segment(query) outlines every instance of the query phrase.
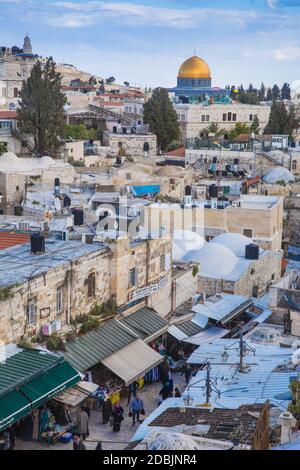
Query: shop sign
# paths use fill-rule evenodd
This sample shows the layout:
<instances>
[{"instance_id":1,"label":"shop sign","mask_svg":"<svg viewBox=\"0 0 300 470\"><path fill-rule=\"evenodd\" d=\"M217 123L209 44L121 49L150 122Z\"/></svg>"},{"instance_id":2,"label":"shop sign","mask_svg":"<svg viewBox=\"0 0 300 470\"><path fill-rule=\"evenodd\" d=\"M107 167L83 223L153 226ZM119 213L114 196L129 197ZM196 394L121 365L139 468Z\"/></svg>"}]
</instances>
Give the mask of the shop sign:
<instances>
[{"instance_id":1,"label":"shop sign","mask_svg":"<svg viewBox=\"0 0 300 470\"><path fill-rule=\"evenodd\" d=\"M170 276L165 276L164 278L160 279L161 280L157 283L152 284L148 286L138 289L135 291L129 294L129 299L130 301L134 301L150 296L155 293L156 293L167 284L169 277Z\"/></svg>"}]
</instances>

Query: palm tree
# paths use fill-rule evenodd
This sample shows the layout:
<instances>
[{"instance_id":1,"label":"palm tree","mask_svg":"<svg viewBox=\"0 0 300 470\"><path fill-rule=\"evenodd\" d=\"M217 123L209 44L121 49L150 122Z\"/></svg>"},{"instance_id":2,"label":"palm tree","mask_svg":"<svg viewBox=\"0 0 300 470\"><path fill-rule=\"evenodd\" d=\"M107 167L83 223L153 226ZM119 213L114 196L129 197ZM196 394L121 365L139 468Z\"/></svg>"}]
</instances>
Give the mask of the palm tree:
<instances>
[{"instance_id":1,"label":"palm tree","mask_svg":"<svg viewBox=\"0 0 300 470\"><path fill-rule=\"evenodd\" d=\"M202 131L202 132L208 136L219 137L223 137L225 133L226 135L226 130L219 128L219 127L218 123L212 122L209 126Z\"/></svg>"}]
</instances>

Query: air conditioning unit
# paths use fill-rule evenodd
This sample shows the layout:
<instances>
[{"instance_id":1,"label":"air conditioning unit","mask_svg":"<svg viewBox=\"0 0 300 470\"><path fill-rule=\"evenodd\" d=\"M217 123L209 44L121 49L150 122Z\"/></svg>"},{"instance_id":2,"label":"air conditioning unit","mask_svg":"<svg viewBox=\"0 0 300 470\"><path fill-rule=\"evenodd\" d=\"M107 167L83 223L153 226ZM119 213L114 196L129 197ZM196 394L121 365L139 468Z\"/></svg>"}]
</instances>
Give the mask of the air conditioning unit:
<instances>
[{"instance_id":1,"label":"air conditioning unit","mask_svg":"<svg viewBox=\"0 0 300 470\"><path fill-rule=\"evenodd\" d=\"M51 335L60 331L61 331L62 326L61 324L61 320L56 320L54 321L44 325L42 325L42 334L45 336L51 336Z\"/></svg>"}]
</instances>

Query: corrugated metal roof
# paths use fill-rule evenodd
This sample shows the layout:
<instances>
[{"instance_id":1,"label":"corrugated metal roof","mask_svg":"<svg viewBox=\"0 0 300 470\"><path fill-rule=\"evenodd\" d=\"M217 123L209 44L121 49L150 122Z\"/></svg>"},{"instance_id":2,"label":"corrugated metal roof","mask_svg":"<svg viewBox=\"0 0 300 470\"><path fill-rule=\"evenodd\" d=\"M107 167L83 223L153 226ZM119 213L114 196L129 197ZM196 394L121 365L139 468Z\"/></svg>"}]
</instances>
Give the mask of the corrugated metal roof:
<instances>
[{"instance_id":1,"label":"corrugated metal roof","mask_svg":"<svg viewBox=\"0 0 300 470\"><path fill-rule=\"evenodd\" d=\"M192 309L194 313L203 315L209 318L223 323L233 318L253 304L253 300L243 296L222 293L221 295L217 296L207 299L204 303L195 305ZM196 314L195 318L198 318Z\"/></svg>"},{"instance_id":2,"label":"corrugated metal roof","mask_svg":"<svg viewBox=\"0 0 300 470\"><path fill-rule=\"evenodd\" d=\"M192 320L187 320L187 321L175 323L168 328L168 333L170 334L177 339L177 340L182 341L203 331L203 328L202 328Z\"/></svg>"},{"instance_id":3,"label":"corrugated metal roof","mask_svg":"<svg viewBox=\"0 0 300 470\"><path fill-rule=\"evenodd\" d=\"M16 353L7 358L4 362L0 362L0 396L4 395L18 386L28 382L38 375L64 361L60 356L37 350L29 350L17 349Z\"/></svg>"},{"instance_id":4,"label":"corrugated metal roof","mask_svg":"<svg viewBox=\"0 0 300 470\"><path fill-rule=\"evenodd\" d=\"M228 332L229 334L229 330L221 328L215 327L210 327L192 337L185 339L184 341L198 346L203 343L210 343L214 341L219 338L226 336Z\"/></svg>"},{"instance_id":5,"label":"corrugated metal roof","mask_svg":"<svg viewBox=\"0 0 300 470\"><path fill-rule=\"evenodd\" d=\"M109 356L120 350L137 339L137 335L118 320L112 320L107 322L98 328L70 342L66 343L66 352L61 352L59 353L77 369L80 371L84 371L99 363Z\"/></svg>"},{"instance_id":6,"label":"corrugated metal roof","mask_svg":"<svg viewBox=\"0 0 300 470\"><path fill-rule=\"evenodd\" d=\"M30 238L30 234L26 234L11 232L0 232L0 250L3 250L17 245L21 245L29 242Z\"/></svg>"},{"instance_id":7,"label":"corrugated metal roof","mask_svg":"<svg viewBox=\"0 0 300 470\"><path fill-rule=\"evenodd\" d=\"M168 326L168 322L161 317L153 310L147 307L143 307L137 311L119 320L123 324L125 325L133 331L142 339L153 338L157 333L161 334L167 330Z\"/></svg>"}]
</instances>

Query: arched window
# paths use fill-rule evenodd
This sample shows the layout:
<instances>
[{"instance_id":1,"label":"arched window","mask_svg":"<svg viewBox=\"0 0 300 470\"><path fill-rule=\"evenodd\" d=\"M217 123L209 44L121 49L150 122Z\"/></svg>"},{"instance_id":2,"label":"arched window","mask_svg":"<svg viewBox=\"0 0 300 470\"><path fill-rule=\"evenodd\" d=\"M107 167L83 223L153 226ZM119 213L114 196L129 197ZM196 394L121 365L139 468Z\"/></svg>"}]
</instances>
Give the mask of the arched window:
<instances>
[{"instance_id":1,"label":"arched window","mask_svg":"<svg viewBox=\"0 0 300 470\"><path fill-rule=\"evenodd\" d=\"M150 148L150 146L148 142L145 142L143 147L143 151L145 152L149 152Z\"/></svg>"}]
</instances>

